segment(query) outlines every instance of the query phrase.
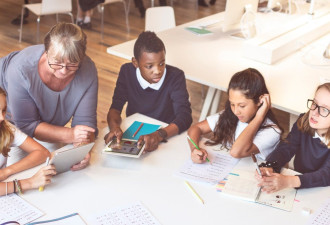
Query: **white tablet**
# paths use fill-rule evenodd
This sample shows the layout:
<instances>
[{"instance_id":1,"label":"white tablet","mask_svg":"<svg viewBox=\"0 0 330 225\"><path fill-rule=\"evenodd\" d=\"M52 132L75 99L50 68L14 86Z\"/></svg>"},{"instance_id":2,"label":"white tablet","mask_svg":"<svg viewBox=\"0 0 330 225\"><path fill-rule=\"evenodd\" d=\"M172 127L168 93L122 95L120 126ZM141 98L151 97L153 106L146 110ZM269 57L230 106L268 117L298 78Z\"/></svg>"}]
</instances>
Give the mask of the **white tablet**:
<instances>
[{"instance_id":1,"label":"white tablet","mask_svg":"<svg viewBox=\"0 0 330 225\"><path fill-rule=\"evenodd\" d=\"M94 142L91 143L70 149L60 149L55 151L53 156L49 164L51 164L55 165L57 173L60 173L65 172L70 170L72 166L82 161L90 150L91 150L94 145Z\"/></svg>"},{"instance_id":2,"label":"white tablet","mask_svg":"<svg viewBox=\"0 0 330 225\"><path fill-rule=\"evenodd\" d=\"M118 144L116 139L112 139L109 144L103 149L103 153L107 154L111 154L116 155L128 157L139 158L142 153L144 150L145 145L139 146L137 144L138 141L134 140L122 139L119 144Z\"/></svg>"}]
</instances>

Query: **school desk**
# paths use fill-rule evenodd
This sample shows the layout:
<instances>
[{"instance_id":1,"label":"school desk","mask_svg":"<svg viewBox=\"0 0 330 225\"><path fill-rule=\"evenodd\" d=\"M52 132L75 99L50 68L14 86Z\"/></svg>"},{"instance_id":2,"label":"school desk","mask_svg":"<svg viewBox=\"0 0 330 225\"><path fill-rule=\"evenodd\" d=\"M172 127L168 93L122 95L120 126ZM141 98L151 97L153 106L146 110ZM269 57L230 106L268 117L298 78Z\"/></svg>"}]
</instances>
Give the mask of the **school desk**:
<instances>
[{"instance_id":1,"label":"school desk","mask_svg":"<svg viewBox=\"0 0 330 225\"><path fill-rule=\"evenodd\" d=\"M164 42L166 49L166 63L178 67L184 71L187 79L205 85L209 87L200 116L200 120L204 120L210 109L210 114L214 114L217 110L220 97L220 91L227 91L227 86L232 75L237 72L250 67L258 69L264 76L271 95L272 106L283 111L290 113L290 128L296 120L299 114L307 111L307 99L313 98L315 89L319 85L320 81L325 79L330 80L330 75L329 70L330 62L328 61L326 66L312 66L308 65L302 61L303 57L315 54L317 63L323 63L322 55L330 39L330 33L322 37L296 52L271 65L266 64L252 60L242 56L242 47L245 40L236 38L229 36L230 32L224 33L221 28L221 23L225 13L219 13L187 23L168 30L156 33ZM128 60L132 59L135 40L131 40L121 44L107 48L108 53ZM208 28L214 34L203 36L198 36L184 29L185 27L199 24L218 19L220 22ZM260 15L273 21L270 23L265 23L262 19L260 27L271 27L281 23L285 24L287 15L270 14L272 15ZM212 106L212 100L214 96L214 103Z\"/></svg>"},{"instance_id":2,"label":"school desk","mask_svg":"<svg viewBox=\"0 0 330 225\"><path fill-rule=\"evenodd\" d=\"M248 224L258 225L297 224L305 224L310 216L302 214L302 208L307 207L315 211L330 194L330 187L324 188L314 188L307 190L299 190L295 199L300 201L294 203L293 211L289 212L223 195L215 190L215 187L199 183L190 182L191 185L204 201L204 205L195 198L185 184L184 180L173 175L183 164L190 157L190 153L185 132L177 136L170 138L168 142L160 144L158 149L143 156L139 159L102 154L101 149L105 146L103 136L108 132L107 128L101 131L94 147L90 164L87 168L80 171L63 173L54 177L50 185L45 186L44 191L30 190L23 194L23 198L47 214L38 220L51 219L78 212L84 219L95 213L134 202L139 200L162 225L178 225L187 224L191 225ZM135 121L164 125L165 124L158 121L139 114L135 114L123 120L122 128L125 129ZM255 171L255 166L250 158L240 160L237 168ZM23 172L15 177L22 177Z\"/></svg>"}]
</instances>

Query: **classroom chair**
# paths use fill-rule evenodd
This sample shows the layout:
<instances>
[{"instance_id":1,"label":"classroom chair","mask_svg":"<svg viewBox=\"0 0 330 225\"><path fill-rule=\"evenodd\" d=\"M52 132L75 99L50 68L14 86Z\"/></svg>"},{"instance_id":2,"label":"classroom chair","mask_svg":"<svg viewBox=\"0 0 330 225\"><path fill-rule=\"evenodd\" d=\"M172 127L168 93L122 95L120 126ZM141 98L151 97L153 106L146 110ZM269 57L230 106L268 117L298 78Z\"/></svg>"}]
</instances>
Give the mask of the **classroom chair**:
<instances>
[{"instance_id":1,"label":"classroom chair","mask_svg":"<svg viewBox=\"0 0 330 225\"><path fill-rule=\"evenodd\" d=\"M168 6L162 6L160 7L155 7L149 8L146 10L145 29L147 31L151 31L158 32L175 27L176 25L174 11L172 7Z\"/></svg>"},{"instance_id":2,"label":"classroom chair","mask_svg":"<svg viewBox=\"0 0 330 225\"><path fill-rule=\"evenodd\" d=\"M74 21L72 13L72 1L70 0L42 0L42 2L41 3L37 3L25 4L22 6L21 19L19 34L19 41L20 43L22 38L23 22L24 11L25 7L27 9L37 16L37 44L39 41L39 35L40 17L46 15L56 14L56 19L58 23L58 14L67 14L71 16L72 23L74 23Z\"/></svg>"},{"instance_id":3,"label":"classroom chair","mask_svg":"<svg viewBox=\"0 0 330 225\"><path fill-rule=\"evenodd\" d=\"M128 2L127 4L125 0L105 0L105 2L100 4L101 14L101 40L103 40L104 30L104 6L108 4L116 3L121 2L123 4L125 15L127 31L128 33L130 29L129 24L129 19L128 19L130 3L131 0L128 0Z\"/></svg>"}]
</instances>

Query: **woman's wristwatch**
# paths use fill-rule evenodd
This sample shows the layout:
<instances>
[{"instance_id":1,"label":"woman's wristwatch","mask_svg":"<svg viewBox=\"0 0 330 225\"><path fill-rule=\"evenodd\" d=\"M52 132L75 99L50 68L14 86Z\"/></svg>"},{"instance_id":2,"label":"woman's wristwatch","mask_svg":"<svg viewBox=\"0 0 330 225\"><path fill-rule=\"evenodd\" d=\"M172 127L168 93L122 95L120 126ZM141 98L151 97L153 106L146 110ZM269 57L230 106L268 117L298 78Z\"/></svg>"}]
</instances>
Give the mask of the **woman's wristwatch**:
<instances>
[{"instance_id":1,"label":"woman's wristwatch","mask_svg":"<svg viewBox=\"0 0 330 225\"><path fill-rule=\"evenodd\" d=\"M164 129L160 128L162 129L158 129L157 131L159 135L162 139L161 143L162 142L167 142L167 138L168 134L167 133Z\"/></svg>"}]
</instances>

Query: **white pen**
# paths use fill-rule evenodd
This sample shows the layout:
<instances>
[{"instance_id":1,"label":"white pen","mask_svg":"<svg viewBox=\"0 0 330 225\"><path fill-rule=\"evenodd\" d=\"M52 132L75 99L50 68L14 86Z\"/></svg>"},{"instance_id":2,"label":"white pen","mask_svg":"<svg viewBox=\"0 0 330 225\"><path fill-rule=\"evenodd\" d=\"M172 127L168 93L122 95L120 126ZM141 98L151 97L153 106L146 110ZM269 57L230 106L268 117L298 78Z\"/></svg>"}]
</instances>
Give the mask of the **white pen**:
<instances>
[{"instance_id":1,"label":"white pen","mask_svg":"<svg viewBox=\"0 0 330 225\"><path fill-rule=\"evenodd\" d=\"M44 190L44 186L40 186L39 189L40 193L41 192ZM47 157L46 162L46 166L48 166L50 157Z\"/></svg>"}]
</instances>

